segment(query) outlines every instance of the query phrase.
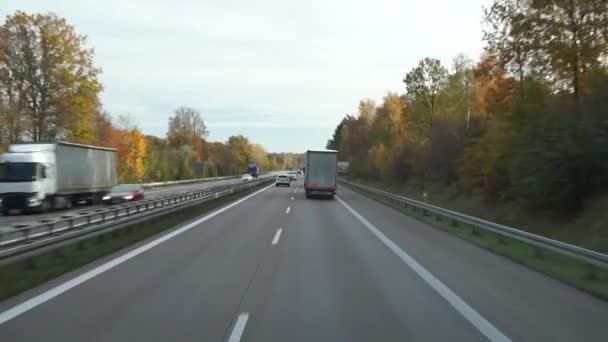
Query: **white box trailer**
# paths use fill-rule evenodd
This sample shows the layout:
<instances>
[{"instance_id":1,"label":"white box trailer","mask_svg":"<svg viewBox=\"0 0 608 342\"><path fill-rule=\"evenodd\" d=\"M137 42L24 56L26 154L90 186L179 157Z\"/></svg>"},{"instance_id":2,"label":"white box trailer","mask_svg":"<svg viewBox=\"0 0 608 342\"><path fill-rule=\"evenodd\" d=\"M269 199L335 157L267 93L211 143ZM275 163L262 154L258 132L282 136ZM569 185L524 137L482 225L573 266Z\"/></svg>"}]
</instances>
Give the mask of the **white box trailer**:
<instances>
[{"instance_id":1,"label":"white box trailer","mask_svg":"<svg viewBox=\"0 0 608 342\"><path fill-rule=\"evenodd\" d=\"M316 196L320 196L333 198L337 190L337 166L338 152L333 150L308 150L306 154L306 160L305 177L304 186L307 199Z\"/></svg>"},{"instance_id":2,"label":"white box trailer","mask_svg":"<svg viewBox=\"0 0 608 342\"><path fill-rule=\"evenodd\" d=\"M0 195L2 212L7 215L12 210L45 211L50 208L69 208L74 203L82 201L93 202L99 201L117 182L117 161L116 150L107 148L63 142L56 143L39 143L15 144L10 146L8 152L0 156Z\"/></svg>"}]
</instances>

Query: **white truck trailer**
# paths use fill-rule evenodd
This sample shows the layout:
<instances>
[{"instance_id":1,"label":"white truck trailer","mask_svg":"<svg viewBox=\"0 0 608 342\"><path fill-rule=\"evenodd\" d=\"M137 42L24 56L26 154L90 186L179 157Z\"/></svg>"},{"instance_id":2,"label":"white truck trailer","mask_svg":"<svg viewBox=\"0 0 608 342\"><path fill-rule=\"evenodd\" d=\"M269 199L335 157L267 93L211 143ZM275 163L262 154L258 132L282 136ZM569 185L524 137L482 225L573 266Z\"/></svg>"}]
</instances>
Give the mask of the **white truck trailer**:
<instances>
[{"instance_id":1,"label":"white truck trailer","mask_svg":"<svg viewBox=\"0 0 608 342\"><path fill-rule=\"evenodd\" d=\"M306 158L305 179L304 184L306 196L307 198L316 197L316 196L333 198L337 190L337 166L338 152L333 150L308 150L306 154Z\"/></svg>"},{"instance_id":2,"label":"white truck trailer","mask_svg":"<svg viewBox=\"0 0 608 342\"><path fill-rule=\"evenodd\" d=\"M0 209L5 216L15 210L43 212L52 208L70 208L75 203L86 201L90 203L98 202L117 182L117 161L116 150L107 148L76 144L64 142L56 143L38 143L16 144L10 146L8 152L0 156Z\"/></svg>"}]
</instances>

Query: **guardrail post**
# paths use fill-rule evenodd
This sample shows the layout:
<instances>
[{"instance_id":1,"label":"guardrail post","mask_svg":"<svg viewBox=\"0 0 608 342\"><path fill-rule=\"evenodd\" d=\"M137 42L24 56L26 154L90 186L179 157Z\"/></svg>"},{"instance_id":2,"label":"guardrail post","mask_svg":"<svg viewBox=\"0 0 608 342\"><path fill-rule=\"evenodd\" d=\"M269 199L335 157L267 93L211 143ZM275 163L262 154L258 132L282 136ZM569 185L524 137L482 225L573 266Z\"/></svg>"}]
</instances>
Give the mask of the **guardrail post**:
<instances>
[{"instance_id":1,"label":"guardrail post","mask_svg":"<svg viewBox=\"0 0 608 342\"><path fill-rule=\"evenodd\" d=\"M23 230L24 241L25 243L29 243L30 241L30 230L31 229L27 228Z\"/></svg>"},{"instance_id":2,"label":"guardrail post","mask_svg":"<svg viewBox=\"0 0 608 342\"><path fill-rule=\"evenodd\" d=\"M46 226L48 226L48 234L51 235L53 234L54 223L50 222L52 223L50 223Z\"/></svg>"},{"instance_id":3,"label":"guardrail post","mask_svg":"<svg viewBox=\"0 0 608 342\"><path fill-rule=\"evenodd\" d=\"M456 219L452 218L451 223L452 226L454 227L458 227L458 221Z\"/></svg>"},{"instance_id":4,"label":"guardrail post","mask_svg":"<svg viewBox=\"0 0 608 342\"><path fill-rule=\"evenodd\" d=\"M423 214L424 216L428 216L428 212L427 212L426 208L423 208Z\"/></svg>"},{"instance_id":5,"label":"guardrail post","mask_svg":"<svg viewBox=\"0 0 608 342\"><path fill-rule=\"evenodd\" d=\"M87 225L90 225L91 224L92 216L90 215L88 216L87 217Z\"/></svg>"},{"instance_id":6,"label":"guardrail post","mask_svg":"<svg viewBox=\"0 0 608 342\"><path fill-rule=\"evenodd\" d=\"M68 225L70 229L73 229L74 227L74 219L72 218L71 217L68 221Z\"/></svg>"}]
</instances>

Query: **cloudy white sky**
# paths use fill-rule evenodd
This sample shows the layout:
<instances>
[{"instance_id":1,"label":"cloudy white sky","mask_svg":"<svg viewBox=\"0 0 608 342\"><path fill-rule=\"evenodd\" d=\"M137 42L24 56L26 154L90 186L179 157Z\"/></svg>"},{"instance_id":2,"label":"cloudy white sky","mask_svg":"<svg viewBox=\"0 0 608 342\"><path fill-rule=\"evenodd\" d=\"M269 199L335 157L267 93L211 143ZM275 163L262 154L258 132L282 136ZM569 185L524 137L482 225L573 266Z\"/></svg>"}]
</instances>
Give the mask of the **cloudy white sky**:
<instances>
[{"instance_id":1,"label":"cloudy white sky","mask_svg":"<svg viewBox=\"0 0 608 342\"><path fill-rule=\"evenodd\" d=\"M438 58L448 65L459 52L476 59L482 51L481 26L482 6L489 4L491 0L311 0L303 1L267 0L107 0L103 1L83 0L3 0L0 13L3 17L17 10L29 12L53 12L65 18L89 38L88 44L95 49L97 65L103 69L101 79L105 88L102 98L104 107L113 114L130 113L146 134L165 136L169 114L179 106L191 106L201 111L210 131L210 139L223 141L232 134L242 134L276 152L288 151L301 152L308 148L322 148L344 114L355 112L359 98L379 99L388 91L404 92L403 75L425 56Z\"/></svg>"}]
</instances>

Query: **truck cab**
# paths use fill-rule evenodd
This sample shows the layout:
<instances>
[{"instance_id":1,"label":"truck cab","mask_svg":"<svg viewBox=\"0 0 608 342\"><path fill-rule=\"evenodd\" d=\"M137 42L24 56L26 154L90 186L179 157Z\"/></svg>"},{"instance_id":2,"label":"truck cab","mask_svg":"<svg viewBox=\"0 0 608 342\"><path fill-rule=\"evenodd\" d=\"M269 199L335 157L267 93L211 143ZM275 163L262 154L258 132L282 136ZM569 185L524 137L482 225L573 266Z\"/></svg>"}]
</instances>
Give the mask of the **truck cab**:
<instances>
[{"instance_id":1,"label":"truck cab","mask_svg":"<svg viewBox=\"0 0 608 342\"><path fill-rule=\"evenodd\" d=\"M253 177L257 178L259 175L259 168L257 164L249 164L248 167L248 174L249 174Z\"/></svg>"},{"instance_id":2,"label":"truck cab","mask_svg":"<svg viewBox=\"0 0 608 342\"><path fill-rule=\"evenodd\" d=\"M53 151L54 147L52 144L38 144L34 145L12 145L7 153L0 156L0 206L4 215L13 209L46 210L49 205L47 198L47 194L53 194L56 192L55 171L55 155Z\"/></svg>"}]
</instances>

